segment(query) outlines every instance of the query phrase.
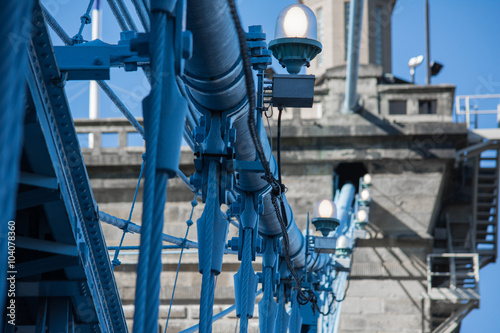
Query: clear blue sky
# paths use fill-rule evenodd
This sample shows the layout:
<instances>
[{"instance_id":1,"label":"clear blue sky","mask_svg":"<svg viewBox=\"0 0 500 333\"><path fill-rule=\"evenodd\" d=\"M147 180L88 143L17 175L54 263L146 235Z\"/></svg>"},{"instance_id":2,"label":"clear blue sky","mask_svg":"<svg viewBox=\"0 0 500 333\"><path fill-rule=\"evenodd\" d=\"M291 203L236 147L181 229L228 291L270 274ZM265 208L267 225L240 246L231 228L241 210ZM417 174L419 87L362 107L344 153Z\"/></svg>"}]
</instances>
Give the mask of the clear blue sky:
<instances>
[{"instance_id":1,"label":"clear blue sky","mask_svg":"<svg viewBox=\"0 0 500 333\"><path fill-rule=\"evenodd\" d=\"M430 0L431 58L445 65L439 76L433 78L433 83L449 83L456 84L456 95L485 94L500 94L500 43L499 39L500 27L500 0ZM410 58L425 53L424 14L424 0L398 0L393 14L392 29L392 37L393 75L410 80L407 63ZM500 333L500 264L490 264L480 272L481 308L470 313L463 322L462 333ZM286 0L238 0L244 26L261 24L268 35L268 40L273 37L275 19L282 8L296 1ZM147 93L149 88L142 73L125 73L121 70L112 70L112 79L109 83L136 116L141 116L140 102ZM70 35L74 35L79 27L79 18L85 10L88 1L50 0L42 0ZM78 82L68 82L68 96L72 103L74 117L88 117L88 83ZM103 41L114 44L119 38L119 29L107 6L107 2L102 0L104 16ZM101 103L101 117L118 117L122 115L103 95ZM425 71L423 66L416 70L416 84L423 84L425 80ZM84 33L84 39L90 39L90 30L88 26ZM55 38L56 44L61 43ZM487 125L484 121L481 126Z\"/></svg>"}]
</instances>

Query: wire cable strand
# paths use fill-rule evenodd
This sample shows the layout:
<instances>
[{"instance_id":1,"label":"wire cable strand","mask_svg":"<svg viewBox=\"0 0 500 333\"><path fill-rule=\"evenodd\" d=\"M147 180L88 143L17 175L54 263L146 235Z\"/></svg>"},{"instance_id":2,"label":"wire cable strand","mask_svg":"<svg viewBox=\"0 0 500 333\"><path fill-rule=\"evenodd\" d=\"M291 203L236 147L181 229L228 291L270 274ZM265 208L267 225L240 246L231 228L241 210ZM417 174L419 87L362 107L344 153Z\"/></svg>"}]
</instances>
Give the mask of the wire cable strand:
<instances>
[{"instance_id":1,"label":"wire cable strand","mask_svg":"<svg viewBox=\"0 0 500 333\"><path fill-rule=\"evenodd\" d=\"M122 31L124 31L128 30L128 27L126 22L122 16L115 0L108 0L108 2L109 6L119 25Z\"/></svg>"},{"instance_id":2,"label":"wire cable strand","mask_svg":"<svg viewBox=\"0 0 500 333\"><path fill-rule=\"evenodd\" d=\"M150 26L149 15L146 7L144 2L140 0L132 0L132 2L135 8L137 14L145 31L148 32L150 31Z\"/></svg>"},{"instance_id":3,"label":"wire cable strand","mask_svg":"<svg viewBox=\"0 0 500 333\"><path fill-rule=\"evenodd\" d=\"M129 27L129 31L130 30L138 31L137 27L130 14L130 13L123 0L116 0L119 8L123 16Z\"/></svg>"},{"instance_id":4,"label":"wire cable strand","mask_svg":"<svg viewBox=\"0 0 500 333\"><path fill-rule=\"evenodd\" d=\"M99 80L96 81L103 91L110 99L115 105L118 109L138 132L142 136L143 140L145 138L144 129L133 115L127 108L105 81Z\"/></svg>"},{"instance_id":5,"label":"wire cable strand","mask_svg":"<svg viewBox=\"0 0 500 333\"><path fill-rule=\"evenodd\" d=\"M73 45L73 41L60 25L58 23L55 19L45 7L41 3L42 12L45 19L47 23L63 42L66 45Z\"/></svg>"},{"instance_id":6,"label":"wire cable strand","mask_svg":"<svg viewBox=\"0 0 500 333\"><path fill-rule=\"evenodd\" d=\"M177 282L181 263L184 249L185 248L184 243L181 245L181 250L178 263L172 292L170 302L169 309L166 321L164 332L165 333L167 332L168 325L175 292ZM192 207L189 219L187 221L187 227L184 239L184 242L186 241L189 233L190 228L193 224L192 217L193 217L194 209L197 205L198 204L196 200L198 195L197 191L193 200L191 203Z\"/></svg>"},{"instance_id":7,"label":"wire cable strand","mask_svg":"<svg viewBox=\"0 0 500 333\"><path fill-rule=\"evenodd\" d=\"M81 22L78 33L72 38L73 43L75 44L83 42L83 38L82 35L84 28L86 25L91 23L91 18L90 13L92 9L93 3L94 5L94 0L90 0L86 12L80 17Z\"/></svg>"},{"instance_id":8,"label":"wire cable strand","mask_svg":"<svg viewBox=\"0 0 500 333\"><path fill-rule=\"evenodd\" d=\"M121 238L118 248L116 249L112 263L113 268L121 264L121 263L118 258L125 236L129 231L128 229L128 225L130 224L138 192L140 186L141 180L143 173L145 161L145 154L143 154L143 161L141 165L140 172L133 199L129 215L126 226L123 229L122 237Z\"/></svg>"}]
</instances>

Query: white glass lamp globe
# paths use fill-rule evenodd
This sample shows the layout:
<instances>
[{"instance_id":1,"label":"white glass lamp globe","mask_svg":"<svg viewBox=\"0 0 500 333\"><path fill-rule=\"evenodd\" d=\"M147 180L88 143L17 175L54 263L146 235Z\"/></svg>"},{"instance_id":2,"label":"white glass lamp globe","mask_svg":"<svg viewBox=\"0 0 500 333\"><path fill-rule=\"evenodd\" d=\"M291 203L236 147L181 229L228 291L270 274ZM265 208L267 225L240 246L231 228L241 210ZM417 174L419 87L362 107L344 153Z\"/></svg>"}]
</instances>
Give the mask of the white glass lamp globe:
<instances>
[{"instance_id":1,"label":"white glass lamp globe","mask_svg":"<svg viewBox=\"0 0 500 333\"><path fill-rule=\"evenodd\" d=\"M337 218L337 210L336 206L332 201L327 199L323 199L316 205L312 222L315 227L319 231L326 237L340 225L340 222Z\"/></svg>"},{"instance_id":2,"label":"white glass lamp globe","mask_svg":"<svg viewBox=\"0 0 500 333\"><path fill-rule=\"evenodd\" d=\"M306 6L301 4L293 4L284 8L280 13L276 22L275 39L282 38L307 38L315 40L317 39L317 20L312 10Z\"/></svg>"},{"instance_id":3,"label":"white glass lamp globe","mask_svg":"<svg viewBox=\"0 0 500 333\"><path fill-rule=\"evenodd\" d=\"M357 211L356 217L359 222L366 222L368 217L367 211L363 209Z\"/></svg>"},{"instance_id":4,"label":"white glass lamp globe","mask_svg":"<svg viewBox=\"0 0 500 333\"><path fill-rule=\"evenodd\" d=\"M338 237L336 245L336 249L335 254L339 257L345 257L349 256L352 252L352 248L350 240L344 235L342 235Z\"/></svg>"},{"instance_id":5,"label":"white glass lamp globe","mask_svg":"<svg viewBox=\"0 0 500 333\"><path fill-rule=\"evenodd\" d=\"M317 208L315 213L315 217L326 218L336 218L336 207L335 205L332 201L325 199L318 203Z\"/></svg>"},{"instance_id":6,"label":"white glass lamp globe","mask_svg":"<svg viewBox=\"0 0 500 333\"><path fill-rule=\"evenodd\" d=\"M371 194L370 196L370 191L367 189L363 189L360 194L361 200L366 201L370 200Z\"/></svg>"},{"instance_id":7,"label":"white glass lamp globe","mask_svg":"<svg viewBox=\"0 0 500 333\"><path fill-rule=\"evenodd\" d=\"M283 28L284 32L287 37L297 37L302 38L306 37L307 29L309 25L307 16L303 9L296 6L292 6L287 12L283 20Z\"/></svg>"},{"instance_id":8,"label":"white glass lamp globe","mask_svg":"<svg viewBox=\"0 0 500 333\"><path fill-rule=\"evenodd\" d=\"M273 55L290 74L298 74L303 66L309 66L311 61L322 51L322 45L317 39L317 20L312 10L303 4L293 4L284 8L280 13L276 22L275 39L270 42L268 48L272 51Z\"/></svg>"},{"instance_id":9,"label":"white glass lamp globe","mask_svg":"<svg viewBox=\"0 0 500 333\"><path fill-rule=\"evenodd\" d=\"M364 184L369 185L371 185L372 181L372 176L370 174L366 174L363 176L363 180Z\"/></svg>"}]
</instances>

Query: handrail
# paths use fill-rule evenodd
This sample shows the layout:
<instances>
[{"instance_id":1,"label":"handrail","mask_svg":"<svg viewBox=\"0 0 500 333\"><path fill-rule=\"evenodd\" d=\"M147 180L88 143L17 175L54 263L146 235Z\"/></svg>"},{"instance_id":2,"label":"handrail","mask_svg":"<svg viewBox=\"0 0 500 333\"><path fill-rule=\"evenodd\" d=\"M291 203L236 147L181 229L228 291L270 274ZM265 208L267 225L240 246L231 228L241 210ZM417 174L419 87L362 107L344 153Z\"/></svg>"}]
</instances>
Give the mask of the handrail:
<instances>
[{"instance_id":1,"label":"handrail","mask_svg":"<svg viewBox=\"0 0 500 333\"><path fill-rule=\"evenodd\" d=\"M497 119L496 128L500 123L500 94L486 94L484 95L466 95L456 96L455 101L455 112L456 116L465 116L465 121L467 128L471 128L471 115L476 115L476 123L478 115L492 114L497 114ZM489 109L479 110L476 104L477 109L471 108L471 100L477 100L481 98L482 100L489 99L499 99L499 103L497 105L497 109L493 110ZM477 122L475 126L477 127ZM462 111L462 107L464 108Z\"/></svg>"}]
</instances>

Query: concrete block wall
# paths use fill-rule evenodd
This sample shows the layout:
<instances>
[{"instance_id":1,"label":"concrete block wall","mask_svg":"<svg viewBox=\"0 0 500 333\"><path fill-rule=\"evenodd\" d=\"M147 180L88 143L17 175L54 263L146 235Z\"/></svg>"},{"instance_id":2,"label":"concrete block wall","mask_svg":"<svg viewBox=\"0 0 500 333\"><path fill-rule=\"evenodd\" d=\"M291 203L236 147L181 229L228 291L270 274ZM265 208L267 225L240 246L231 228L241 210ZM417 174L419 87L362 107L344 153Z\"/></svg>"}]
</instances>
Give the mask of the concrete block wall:
<instances>
[{"instance_id":1,"label":"concrete block wall","mask_svg":"<svg viewBox=\"0 0 500 333\"><path fill-rule=\"evenodd\" d=\"M374 202L372 225L368 237L379 238L382 242L372 246L370 239L362 240L354 255L354 262L347 298L343 301L340 327L342 332L422 332L427 315L424 305L426 285L425 261L428 243L422 242L413 247L390 246L389 238L407 235L386 220L388 216L404 221L405 229L415 230L414 235L424 236L432 218L433 202L439 194L440 180L443 170L439 164L430 164L418 170L397 172L390 167L386 169L377 166L378 171L373 173L372 193ZM305 229L307 212L313 212L315 205L320 199L332 197L332 176L335 165L328 163L296 164L285 166L284 181L288 189L287 198L293 208L296 221L301 229ZM197 254L187 251L183 258L175 295L168 332L175 332L196 324L199 318L199 299L201 291L201 276L197 270ZM93 179L100 210L127 219L131 202L112 202L121 198L112 192L134 192L135 181L123 179L122 186L120 180ZM181 184L173 183L167 196L169 200L166 207L164 232L179 237L184 237L187 219L191 211L190 200L182 201L186 196ZM124 250L120 256L122 264L114 270L129 326L132 324L137 255L129 255ZM218 276L214 312L218 313L234 303L233 275L238 271L239 263L234 256L225 256L224 273ZM179 254L163 255L164 269L162 277L160 324L164 330ZM234 312L214 325L214 332L225 332L234 331L237 321ZM108 246L117 246L123 231L114 227L102 224ZM140 224L143 203L138 200L131 220ZM140 236L127 234L124 245L139 245ZM195 209L193 216L194 222L201 214L204 206L201 202ZM250 326L252 332L258 332L258 318L253 318ZM196 240L196 224L190 230L189 239ZM254 265L256 272L260 270L260 258ZM237 235L237 229L230 226L231 236ZM424 215L415 214L424 209ZM430 201L420 199L427 196ZM368 169L375 167L368 163ZM394 206L386 206L388 201ZM254 313L258 317L257 306ZM105 197L107 190L111 195ZM380 212L384 207L384 215Z\"/></svg>"}]
</instances>

